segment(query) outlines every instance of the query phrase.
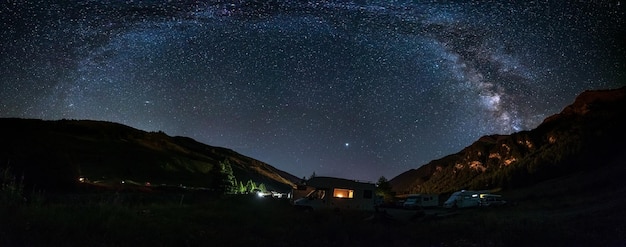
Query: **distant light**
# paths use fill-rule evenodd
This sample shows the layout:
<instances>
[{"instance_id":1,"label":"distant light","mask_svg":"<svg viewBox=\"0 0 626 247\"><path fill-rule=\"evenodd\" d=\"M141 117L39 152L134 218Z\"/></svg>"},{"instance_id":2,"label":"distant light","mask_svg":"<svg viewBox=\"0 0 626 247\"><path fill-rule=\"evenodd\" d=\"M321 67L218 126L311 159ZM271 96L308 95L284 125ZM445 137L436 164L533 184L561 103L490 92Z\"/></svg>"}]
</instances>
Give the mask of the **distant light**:
<instances>
[{"instance_id":1,"label":"distant light","mask_svg":"<svg viewBox=\"0 0 626 247\"><path fill-rule=\"evenodd\" d=\"M257 192L257 196L260 197L264 197L264 194L261 192Z\"/></svg>"},{"instance_id":2,"label":"distant light","mask_svg":"<svg viewBox=\"0 0 626 247\"><path fill-rule=\"evenodd\" d=\"M350 145L351 144L346 142L344 145L345 147L349 147Z\"/></svg>"}]
</instances>

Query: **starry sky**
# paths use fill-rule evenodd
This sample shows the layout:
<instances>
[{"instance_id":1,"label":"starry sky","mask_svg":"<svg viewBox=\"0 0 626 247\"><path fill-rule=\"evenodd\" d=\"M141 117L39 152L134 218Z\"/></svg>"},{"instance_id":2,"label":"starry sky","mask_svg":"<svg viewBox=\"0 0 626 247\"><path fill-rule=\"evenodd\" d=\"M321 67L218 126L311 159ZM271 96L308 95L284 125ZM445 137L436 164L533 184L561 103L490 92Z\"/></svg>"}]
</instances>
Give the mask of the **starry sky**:
<instances>
[{"instance_id":1,"label":"starry sky","mask_svg":"<svg viewBox=\"0 0 626 247\"><path fill-rule=\"evenodd\" d=\"M375 181L381 176L389 178L465 148L484 134L506 134L534 128L546 117L559 112L584 90L615 88L626 85L626 27L624 2L618 1L600 1L593 3L562 1L524 1L520 3L473 1L275 1L116 1L43 1L9 0L0 2L0 117L55 119L90 119L117 122L148 131L163 131L169 135L188 136L206 144L225 147L260 160L299 177L308 177L312 174Z\"/></svg>"}]
</instances>

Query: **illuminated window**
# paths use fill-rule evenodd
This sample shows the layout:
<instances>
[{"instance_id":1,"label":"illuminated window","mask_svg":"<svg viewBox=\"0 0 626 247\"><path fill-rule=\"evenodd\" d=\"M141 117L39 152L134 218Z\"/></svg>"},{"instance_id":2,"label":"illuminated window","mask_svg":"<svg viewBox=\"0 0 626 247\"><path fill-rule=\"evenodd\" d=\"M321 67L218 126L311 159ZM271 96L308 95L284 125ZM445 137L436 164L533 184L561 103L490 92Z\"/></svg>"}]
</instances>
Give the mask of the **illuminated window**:
<instances>
[{"instance_id":1,"label":"illuminated window","mask_svg":"<svg viewBox=\"0 0 626 247\"><path fill-rule=\"evenodd\" d=\"M333 197L340 198L353 198L353 194L354 192L353 190L345 189L341 189L335 188L333 192Z\"/></svg>"}]
</instances>

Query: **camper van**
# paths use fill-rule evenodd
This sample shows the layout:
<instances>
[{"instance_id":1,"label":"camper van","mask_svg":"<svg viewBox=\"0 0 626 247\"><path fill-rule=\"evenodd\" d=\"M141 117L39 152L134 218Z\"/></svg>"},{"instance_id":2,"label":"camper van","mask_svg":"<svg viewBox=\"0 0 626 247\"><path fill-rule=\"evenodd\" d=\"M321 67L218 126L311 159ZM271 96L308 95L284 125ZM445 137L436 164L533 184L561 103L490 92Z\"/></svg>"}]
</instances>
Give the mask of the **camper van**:
<instances>
[{"instance_id":1,"label":"camper van","mask_svg":"<svg viewBox=\"0 0 626 247\"><path fill-rule=\"evenodd\" d=\"M475 207L479 206L481 191L469 191L464 190L458 191L453 193L449 198L443 205L444 208L460 208Z\"/></svg>"},{"instance_id":2,"label":"camper van","mask_svg":"<svg viewBox=\"0 0 626 247\"><path fill-rule=\"evenodd\" d=\"M439 204L438 195L428 194L409 194L411 195L407 195L405 200L403 204L403 207L409 209L415 209L427 207L437 207Z\"/></svg>"},{"instance_id":3,"label":"camper van","mask_svg":"<svg viewBox=\"0 0 626 247\"><path fill-rule=\"evenodd\" d=\"M480 194L479 206L484 207L496 207L506 205L506 201L502 199L502 195L488 194Z\"/></svg>"},{"instance_id":4,"label":"camper van","mask_svg":"<svg viewBox=\"0 0 626 247\"><path fill-rule=\"evenodd\" d=\"M462 208L484 206L484 207L493 206L497 206L504 205L506 202L502 200L500 195L490 194L489 191L469 191L463 190L461 191L454 192L444 204L443 206L446 208Z\"/></svg>"},{"instance_id":5,"label":"camper van","mask_svg":"<svg viewBox=\"0 0 626 247\"><path fill-rule=\"evenodd\" d=\"M292 194L297 195L306 192L306 196L295 200L293 204L297 207L308 210L329 209L345 209L368 210L373 210L377 203L375 192L376 188L374 184L339 178L325 177L315 177L306 181L306 185L297 187Z\"/></svg>"}]
</instances>

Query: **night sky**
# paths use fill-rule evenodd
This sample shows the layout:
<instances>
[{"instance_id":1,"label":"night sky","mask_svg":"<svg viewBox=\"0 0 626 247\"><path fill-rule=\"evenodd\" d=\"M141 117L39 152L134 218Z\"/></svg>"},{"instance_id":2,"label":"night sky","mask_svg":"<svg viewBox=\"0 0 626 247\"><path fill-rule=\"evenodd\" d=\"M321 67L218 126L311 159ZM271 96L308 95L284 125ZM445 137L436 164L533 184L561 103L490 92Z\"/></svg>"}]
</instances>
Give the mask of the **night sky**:
<instances>
[{"instance_id":1,"label":"night sky","mask_svg":"<svg viewBox=\"0 0 626 247\"><path fill-rule=\"evenodd\" d=\"M188 136L206 144L230 148L300 177L313 174L376 181L381 175L389 178L460 150L486 134L507 134L536 127L546 117L559 112L584 90L615 88L626 85L626 27L624 2L612 1L592 4L557 1L514 4L450 1L431 3L427 1L299 1L199 1L63 1L59 5L42 1L10 0L0 3L0 117L55 119L90 119L117 122L148 131L163 131L169 135Z\"/></svg>"}]
</instances>

